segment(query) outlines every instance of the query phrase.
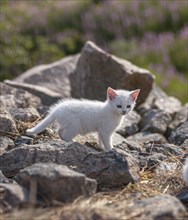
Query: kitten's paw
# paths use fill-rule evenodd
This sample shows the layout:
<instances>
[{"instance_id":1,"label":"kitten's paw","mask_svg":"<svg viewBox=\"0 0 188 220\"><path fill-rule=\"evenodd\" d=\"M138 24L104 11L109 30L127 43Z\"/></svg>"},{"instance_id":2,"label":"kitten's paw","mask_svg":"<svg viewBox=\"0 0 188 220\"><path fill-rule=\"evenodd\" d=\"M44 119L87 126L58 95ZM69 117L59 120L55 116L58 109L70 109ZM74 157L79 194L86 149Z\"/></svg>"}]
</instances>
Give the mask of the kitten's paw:
<instances>
[{"instance_id":1,"label":"kitten's paw","mask_svg":"<svg viewBox=\"0 0 188 220\"><path fill-rule=\"evenodd\" d=\"M26 132L27 135L34 135L35 133L32 127L31 129L27 129Z\"/></svg>"},{"instance_id":2,"label":"kitten's paw","mask_svg":"<svg viewBox=\"0 0 188 220\"><path fill-rule=\"evenodd\" d=\"M114 149L113 146L108 146L110 147L105 147L105 151L110 151Z\"/></svg>"}]
</instances>

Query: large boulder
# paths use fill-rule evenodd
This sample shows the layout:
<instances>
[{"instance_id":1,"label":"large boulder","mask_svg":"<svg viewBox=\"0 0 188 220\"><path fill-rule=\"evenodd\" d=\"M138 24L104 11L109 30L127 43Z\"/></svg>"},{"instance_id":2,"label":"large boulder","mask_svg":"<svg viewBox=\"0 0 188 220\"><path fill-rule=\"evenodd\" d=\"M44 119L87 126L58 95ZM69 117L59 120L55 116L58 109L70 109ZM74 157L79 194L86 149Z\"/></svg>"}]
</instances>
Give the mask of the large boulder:
<instances>
[{"instance_id":1,"label":"large boulder","mask_svg":"<svg viewBox=\"0 0 188 220\"><path fill-rule=\"evenodd\" d=\"M31 166L24 169L20 171L20 172L16 177L16 181L21 185L25 187L29 190L31 186L31 182L36 190L34 193L36 197L37 194L41 197L46 199L51 202L56 201L66 202L70 202L80 196L90 196L95 193L97 188L97 184L96 180L88 178L83 174L79 173L68 168L67 166L59 165L52 163L36 163Z\"/></svg>"},{"instance_id":2,"label":"large boulder","mask_svg":"<svg viewBox=\"0 0 188 220\"><path fill-rule=\"evenodd\" d=\"M73 74L71 74L72 95L75 97L81 97L91 99L95 99L104 100L106 97L106 90L108 86L110 86L115 89L124 89L128 90L141 89L141 94L140 92L139 99L140 103L144 101L148 95L151 90L153 85L154 77L148 70L142 69L125 60L121 59L110 54L104 51L92 42L88 41L83 48L77 64L77 66Z\"/></svg>"}]
</instances>

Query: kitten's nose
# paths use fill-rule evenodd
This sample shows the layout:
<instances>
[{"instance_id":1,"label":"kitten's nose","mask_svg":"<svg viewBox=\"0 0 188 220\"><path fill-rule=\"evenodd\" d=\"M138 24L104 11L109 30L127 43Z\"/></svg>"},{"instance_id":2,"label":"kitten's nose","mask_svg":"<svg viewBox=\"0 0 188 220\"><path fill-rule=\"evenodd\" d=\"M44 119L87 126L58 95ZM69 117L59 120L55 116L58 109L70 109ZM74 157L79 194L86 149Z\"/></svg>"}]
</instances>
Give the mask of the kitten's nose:
<instances>
[{"instance_id":1,"label":"kitten's nose","mask_svg":"<svg viewBox=\"0 0 188 220\"><path fill-rule=\"evenodd\" d=\"M126 114L126 110L122 110L122 115L125 115Z\"/></svg>"}]
</instances>

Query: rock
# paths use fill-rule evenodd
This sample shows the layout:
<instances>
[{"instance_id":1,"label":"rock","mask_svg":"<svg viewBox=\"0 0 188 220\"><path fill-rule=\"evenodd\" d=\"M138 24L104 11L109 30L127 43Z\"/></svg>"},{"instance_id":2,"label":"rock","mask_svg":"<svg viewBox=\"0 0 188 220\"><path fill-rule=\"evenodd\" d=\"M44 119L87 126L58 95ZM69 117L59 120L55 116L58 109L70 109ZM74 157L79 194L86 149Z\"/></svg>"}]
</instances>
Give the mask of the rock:
<instances>
[{"instance_id":1,"label":"rock","mask_svg":"<svg viewBox=\"0 0 188 220\"><path fill-rule=\"evenodd\" d=\"M188 120L188 103L182 107L175 115L175 116L173 120L168 126L168 133L171 133L173 129L174 129L180 125L182 123Z\"/></svg>"},{"instance_id":2,"label":"rock","mask_svg":"<svg viewBox=\"0 0 188 220\"><path fill-rule=\"evenodd\" d=\"M112 138L113 140L113 146L118 149L120 149L126 152L131 152L131 154L133 150L137 151L139 151L137 152L142 151L142 145L144 144L141 144L132 140L128 140L124 138L124 137L117 133L114 133Z\"/></svg>"},{"instance_id":3,"label":"rock","mask_svg":"<svg viewBox=\"0 0 188 220\"><path fill-rule=\"evenodd\" d=\"M100 48L96 46L93 42L88 41L83 48L80 56L75 70L73 74L71 74L71 79L72 95L77 98L81 97L91 99L106 100L106 90L108 86L110 86L115 89L124 89L128 90L141 89L141 92L139 96L139 101L142 102L145 100L149 93L152 88L154 77L148 70L142 69L136 66L125 60L116 57L112 55L107 53Z\"/></svg>"},{"instance_id":4,"label":"rock","mask_svg":"<svg viewBox=\"0 0 188 220\"><path fill-rule=\"evenodd\" d=\"M188 208L188 188L186 188L186 189L176 195L176 199L177 197L184 205L184 206Z\"/></svg>"},{"instance_id":5,"label":"rock","mask_svg":"<svg viewBox=\"0 0 188 220\"><path fill-rule=\"evenodd\" d=\"M1 101L0 102L0 110L1 108L0 117L0 135L7 135L11 133L15 133L18 134L18 133L15 122L14 121L11 116L7 110L3 105Z\"/></svg>"},{"instance_id":6,"label":"rock","mask_svg":"<svg viewBox=\"0 0 188 220\"><path fill-rule=\"evenodd\" d=\"M169 162L163 161L159 163L155 169L156 174L159 176L164 175L166 175L166 173L171 174L169 173L174 174L172 173L176 170L177 166L177 163L171 162Z\"/></svg>"},{"instance_id":7,"label":"rock","mask_svg":"<svg viewBox=\"0 0 188 220\"><path fill-rule=\"evenodd\" d=\"M153 108L153 105L156 100L168 98L168 95L160 88L154 83L153 87L146 100L145 101L145 102L138 106L137 110L140 115L142 116L147 112Z\"/></svg>"},{"instance_id":8,"label":"rock","mask_svg":"<svg viewBox=\"0 0 188 220\"><path fill-rule=\"evenodd\" d=\"M12 108L16 108L14 107L21 108L27 108L31 107L36 108L39 106L41 106L41 99L36 96L22 89L14 88L13 87L6 84L0 82L0 86L1 92L0 99L3 104L7 109Z\"/></svg>"},{"instance_id":9,"label":"rock","mask_svg":"<svg viewBox=\"0 0 188 220\"><path fill-rule=\"evenodd\" d=\"M59 94L64 98L71 97L71 92L69 76L74 70L76 66L79 56L80 55L75 55L73 56L69 56L62 59L53 63L46 65L40 65L33 68L27 71L16 78L14 79L16 82L23 83L31 84L43 87L54 92Z\"/></svg>"},{"instance_id":10,"label":"rock","mask_svg":"<svg viewBox=\"0 0 188 220\"><path fill-rule=\"evenodd\" d=\"M9 138L5 136L0 136L0 152L4 152L3 151L9 150L15 147L15 145L12 139Z\"/></svg>"},{"instance_id":11,"label":"rock","mask_svg":"<svg viewBox=\"0 0 188 220\"><path fill-rule=\"evenodd\" d=\"M0 202L0 213L9 211L14 208L19 208L23 206L28 202L29 195L28 190L22 187L17 184L5 184L1 183L0 186L0 195L1 193Z\"/></svg>"},{"instance_id":12,"label":"rock","mask_svg":"<svg viewBox=\"0 0 188 220\"><path fill-rule=\"evenodd\" d=\"M26 144L33 144L33 138L26 136L22 136L18 138L14 141L15 145L16 146L20 146Z\"/></svg>"},{"instance_id":13,"label":"rock","mask_svg":"<svg viewBox=\"0 0 188 220\"><path fill-rule=\"evenodd\" d=\"M167 156L163 155L165 154L159 153L146 153L146 152L144 153L142 152L137 155L134 155L138 158L139 162L140 170L155 170L156 166L161 162L167 159Z\"/></svg>"},{"instance_id":14,"label":"rock","mask_svg":"<svg viewBox=\"0 0 188 220\"><path fill-rule=\"evenodd\" d=\"M125 185L132 181L136 180L138 177L137 173L138 169L137 162L132 156L122 151L116 151L115 149L111 152L101 152L101 153L94 149L77 143L68 143L58 140L53 141L49 141L34 145L24 145L16 148L10 151L6 152L0 156L0 168L3 172L5 176L15 175L22 169L32 165L33 164L39 162L45 163L50 162L65 165L74 170L85 174L89 177L99 180L100 178L99 188L104 186L107 187L113 187L119 185Z\"/></svg>"},{"instance_id":15,"label":"rock","mask_svg":"<svg viewBox=\"0 0 188 220\"><path fill-rule=\"evenodd\" d=\"M159 195L154 197L142 200L137 200L134 205L133 208L133 209L141 212L139 216L139 219L143 219L160 220L167 220L174 219L172 220L186 219L187 216L188 218L188 215L185 209L185 208L177 198L169 195ZM142 209L142 213L141 211Z\"/></svg>"},{"instance_id":16,"label":"rock","mask_svg":"<svg viewBox=\"0 0 188 220\"><path fill-rule=\"evenodd\" d=\"M185 139L180 146L183 148L187 149L188 145L188 139Z\"/></svg>"},{"instance_id":17,"label":"rock","mask_svg":"<svg viewBox=\"0 0 188 220\"><path fill-rule=\"evenodd\" d=\"M16 177L16 181L21 185L29 189L31 181L36 183L37 189L37 194L41 197L46 199L52 202L55 201L67 202L71 202L75 199L80 196L90 196L96 192L97 184L96 180L91 179L86 177L85 175L72 170L65 166L52 163L36 163L31 166L24 169L20 171L20 172Z\"/></svg>"},{"instance_id":18,"label":"rock","mask_svg":"<svg viewBox=\"0 0 188 220\"><path fill-rule=\"evenodd\" d=\"M144 115L141 120L139 126L140 124L141 131L148 131L152 133L159 133L164 134L166 132L168 124L172 121L170 120L172 120L170 115L164 111L163 110L151 109L151 110L144 114Z\"/></svg>"},{"instance_id":19,"label":"rock","mask_svg":"<svg viewBox=\"0 0 188 220\"><path fill-rule=\"evenodd\" d=\"M186 139L188 139L188 120L186 121L181 124L176 128L173 130L172 131L168 139L169 139L169 142L174 143L176 145L180 145L185 142Z\"/></svg>"},{"instance_id":20,"label":"rock","mask_svg":"<svg viewBox=\"0 0 188 220\"><path fill-rule=\"evenodd\" d=\"M174 97L170 97L156 85L154 85L153 88L147 98L144 103L140 105L137 109L140 115L143 115L147 112L152 109L156 109L161 110L165 112L173 117L176 112L180 111L181 107L181 102L177 99Z\"/></svg>"},{"instance_id":21,"label":"rock","mask_svg":"<svg viewBox=\"0 0 188 220\"><path fill-rule=\"evenodd\" d=\"M182 106L181 107L181 102L177 99L174 97L168 97L164 98L158 99L154 102L153 107L164 111L169 114L173 116L176 112L180 111L180 110Z\"/></svg>"},{"instance_id":22,"label":"rock","mask_svg":"<svg viewBox=\"0 0 188 220\"><path fill-rule=\"evenodd\" d=\"M143 151L143 149L144 144L143 143L139 143L133 140L129 140L125 139L124 141L127 145L127 148L130 150L128 151L134 152L132 151L141 152Z\"/></svg>"},{"instance_id":23,"label":"rock","mask_svg":"<svg viewBox=\"0 0 188 220\"><path fill-rule=\"evenodd\" d=\"M172 168L173 166L177 166L177 164L172 164L174 163L166 161L167 159L168 158L175 157L182 158L184 154L184 152L182 148L178 146L171 144L167 143L159 144L153 143L149 143L144 145L141 151L132 152L138 159L140 164L140 168L143 169L155 170L156 172L160 174L160 171L161 169L161 173L168 169Z\"/></svg>"},{"instance_id":24,"label":"rock","mask_svg":"<svg viewBox=\"0 0 188 220\"><path fill-rule=\"evenodd\" d=\"M50 141L48 140L47 142L43 141L41 141L41 143L33 145L28 145L24 144L1 155L0 158L0 168L6 176L10 176L11 174L16 175L19 171L20 170L30 166L35 163L40 162L44 163L51 162L59 164L66 165L72 168L73 167L77 164L81 163L83 159L88 153L93 152L97 152L97 151L84 145L74 142L76 143L67 143L61 140Z\"/></svg>"},{"instance_id":25,"label":"rock","mask_svg":"<svg viewBox=\"0 0 188 220\"><path fill-rule=\"evenodd\" d=\"M139 179L138 173L139 171L137 163L138 163L133 157L126 153L122 151L118 150L118 151L114 149L114 150L106 152L91 153L86 156L83 161L79 166L79 170L88 176L88 177L93 178L97 180L98 186L99 189L112 188L118 187L129 184L130 182L134 182Z\"/></svg>"},{"instance_id":26,"label":"rock","mask_svg":"<svg viewBox=\"0 0 188 220\"><path fill-rule=\"evenodd\" d=\"M121 135L119 134L114 132L112 136L112 140L114 148L115 147L117 147L123 144L124 144L125 138Z\"/></svg>"},{"instance_id":27,"label":"rock","mask_svg":"<svg viewBox=\"0 0 188 220\"><path fill-rule=\"evenodd\" d=\"M141 118L136 112L133 112L131 113L124 117L124 118L120 126L116 131L118 133L125 137L135 134L139 129L138 124Z\"/></svg>"},{"instance_id":28,"label":"rock","mask_svg":"<svg viewBox=\"0 0 188 220\"><path fill-rule=\"evenodd\" d=\"M10 108L9 111L13 118L17 120L19 120L25 122L33 122L39 118L40 116L38 112L35 108L31 107L29 108Z\"/></svg>"},{"instance_id":29,"label":"rock","mask_svg":"<svg viewBox=\"0 0 188 220\"><path fill-rule=\"evenodd\" d=\"M29 92L30 93L34 94L34 95L39 97L40 98L43 105L47 105L47 106L51 105L55 103L59 100L62 99L62 95L59 93L52 91L47 88L35 85L24 83L20 83L15 81L5 80L4 82L9 85L16 88L20 88Z\"/></svg>"},{"instance_id":30,"label":"rock","mask_svg":"<svg viewBox=\"0 0 188 220\"><path fill-rule=\"evenodd\" d=\"M15 182L11 179L6 178L1 171L0 169L0 185L2 183L6 183L6 184L10 183L14 183Z\"/></svg>"},{"instance_id":31,"label":"rock","mask_svg":"<svg viewBox=\"0 0 188 220\"><path fill-rule=\"evenodd\" d=\"M149 143L166 143L167 141L165 137L161 134L156 133L152 133L145 131L143 132L139 132L133 135L128 137L127 140L135 141L139 143L140 145L140 143L144 144Z\"/></svg>"},{"instance_id":32,"label":"rock","mask_svg":"<svg viewBox=\"0 0 188 220\"><path fill-rule=\"evenodd\" d=\"M145 151L149 153L149 152L152 153L161 153L167 156L171 156L170 157L173 155L174 156L182 156L184 153L182 148L173 144L166 143L162 144L153 144L149 143L151 144L146 144L144 147Z\"/></svg>"}]
</instances>

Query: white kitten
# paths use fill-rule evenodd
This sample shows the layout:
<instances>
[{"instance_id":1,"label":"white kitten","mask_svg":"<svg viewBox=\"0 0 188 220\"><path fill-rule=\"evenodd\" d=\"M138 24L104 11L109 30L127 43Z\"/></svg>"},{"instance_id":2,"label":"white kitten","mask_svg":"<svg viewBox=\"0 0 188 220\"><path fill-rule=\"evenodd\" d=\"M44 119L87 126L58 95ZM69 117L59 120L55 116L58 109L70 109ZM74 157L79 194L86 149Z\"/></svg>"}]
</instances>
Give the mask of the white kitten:
<instances>
[{"instance_id":1,"label":"white kitten","mask_svg":"<svg viewBox=\"0 0 188 220\"><path fill-rule=\"evenodd\" d=\"M188 158L187 156L183 169L183 178L185 182L186 186L188 186Z\"/></svg>"},{"instance_id":2,"label":"white kitten","mask_svg":"<svg viewBox=\"0 0 188 220\"><path fill-rule=\"evenodd\" d=\"M99 145L100 147L106 150L110 150L113 148L111 138L112 134L117 127L120 123L123 116L133 110L137 98L139 94L140 90L131 91L119 90L113 90L110 86L107 90L107 99L105 102L84 100L77 100L73 99L62 101L53 106L48 116L37 125L33 128L26 130L27 134L34 134L39 133L42 131L54 121L56 120L59 125L58 133L60 138L68 142L72 140L77 134L84 135L90 132L98 131Z\"/></svg>"}]
</instances>

